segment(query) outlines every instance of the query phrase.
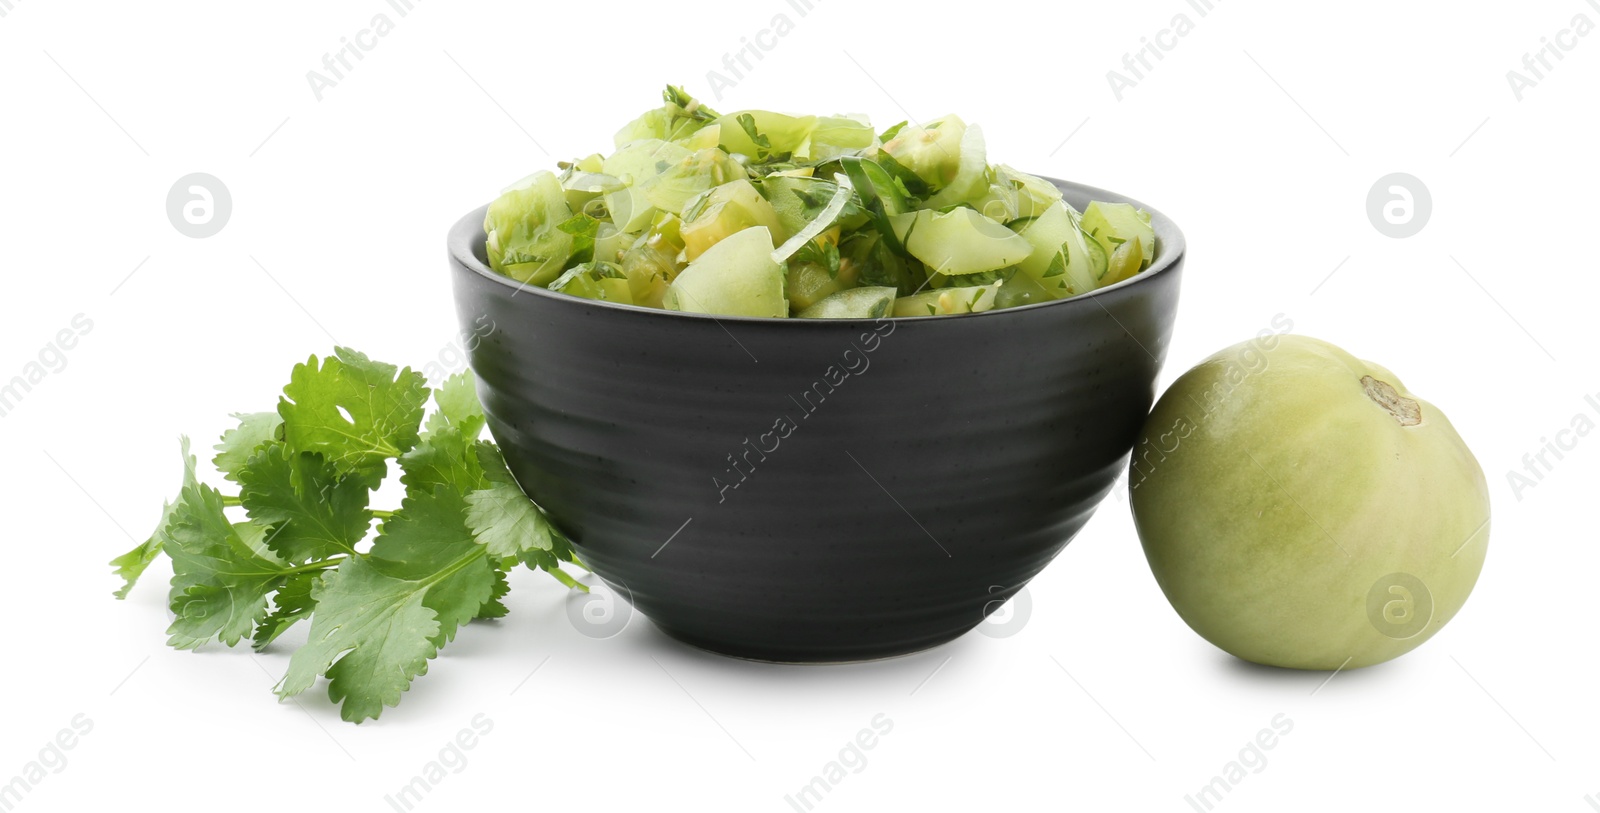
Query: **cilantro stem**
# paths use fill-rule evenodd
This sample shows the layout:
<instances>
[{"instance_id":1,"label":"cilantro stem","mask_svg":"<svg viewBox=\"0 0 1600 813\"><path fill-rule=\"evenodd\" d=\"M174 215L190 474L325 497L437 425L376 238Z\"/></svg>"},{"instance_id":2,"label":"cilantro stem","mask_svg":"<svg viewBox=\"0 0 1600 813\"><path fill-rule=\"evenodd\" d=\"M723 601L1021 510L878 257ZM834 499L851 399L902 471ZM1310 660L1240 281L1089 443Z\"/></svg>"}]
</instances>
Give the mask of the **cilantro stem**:
<instances>
[{"instance_id":1,"label":"cilantro stem","mask_svg":"<svg viewBox=\"0 0 1600 813\"><path fill-rule=\"evenodd\" d=\"M224 507L238 507L242 506L242 501L239 496L229 495L220 495L223 503ZM395 514L395 510L370 509L369 512L374 518L383 519L387 519L391 517Z\"/></svg>"},{"instance_id":2,"label":"cilantro stem","mask_svg":"<svg viewBox=\"0 0 1600 813\"><path fill-rule=\"evenodd\" d=\"M304 564L282 570L280 575L291 575L306 572L315 572L330 569L338 566L347 556L336 556L328 559Z\"/></svg>"},{"instance_id":3,"label":"cilantro stem","mask_svg":"<svg viewBox=\"0 0 1600 813\"><path fill-rule=\"evenodd\" d=\"M570 589L578 589L587 592L587 587L574 579L571 575L566 573L558 567L557 567L544 571Z\"/></svg>"}]
</instances>

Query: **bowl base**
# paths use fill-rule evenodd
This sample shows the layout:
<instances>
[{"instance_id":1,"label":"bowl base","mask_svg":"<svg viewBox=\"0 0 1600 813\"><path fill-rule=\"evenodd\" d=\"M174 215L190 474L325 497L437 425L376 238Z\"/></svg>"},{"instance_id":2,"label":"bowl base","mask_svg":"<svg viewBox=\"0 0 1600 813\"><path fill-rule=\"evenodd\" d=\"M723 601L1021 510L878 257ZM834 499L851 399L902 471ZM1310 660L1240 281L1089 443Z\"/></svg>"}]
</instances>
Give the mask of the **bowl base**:
<instances>
[{"instance_id":1,"label":"bowl base","mask_svg":"<svg viewBox=\"0 0 1600 813\"><path fill-rule=\"evenodd\" d=\"M971 627L933 637L890 645L851 648L843 650L800 650L774 646L748 646L710 639L677 630L657 622L652 621L657 628L669 637L681 643L714 654L739 660L780 665L813 666L844 665L877 662L921 653L950 643L970 632Z\"/></svg>"}]
</instances>

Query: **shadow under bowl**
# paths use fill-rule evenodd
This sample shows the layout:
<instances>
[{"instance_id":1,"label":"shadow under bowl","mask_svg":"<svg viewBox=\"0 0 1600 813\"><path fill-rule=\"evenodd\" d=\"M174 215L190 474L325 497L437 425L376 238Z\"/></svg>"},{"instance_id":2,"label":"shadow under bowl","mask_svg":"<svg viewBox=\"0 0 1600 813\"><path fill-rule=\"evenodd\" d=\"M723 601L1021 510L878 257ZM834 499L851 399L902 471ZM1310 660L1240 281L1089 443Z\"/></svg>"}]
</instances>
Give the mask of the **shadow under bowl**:
<instances>
[{"instance_id":1,"label":"shadow under bowl","mask_svg":"<svg viewBox=\"0 0 1600 813\"><path fill-rule=\"evenodd\" d=\"M839 662L889 657L942 644L972 629L1040 572L1080 530L1120 474L1150 406L1174 322L1185 246L1176 224L1150 209L1159 249L1153 267L1128 280L1081 297L970 315L872 320L757 319L686 314L575 298L521 285L489 270L480 208L457 223L447 238L458 314L491 431L520 485L572 539L580 555L599 577L669 634L695 646L738 657L781 662ZM1090 200L1138 203L1110 192L1054 180L1080 211Z\"/></svg>"}]
</instances>

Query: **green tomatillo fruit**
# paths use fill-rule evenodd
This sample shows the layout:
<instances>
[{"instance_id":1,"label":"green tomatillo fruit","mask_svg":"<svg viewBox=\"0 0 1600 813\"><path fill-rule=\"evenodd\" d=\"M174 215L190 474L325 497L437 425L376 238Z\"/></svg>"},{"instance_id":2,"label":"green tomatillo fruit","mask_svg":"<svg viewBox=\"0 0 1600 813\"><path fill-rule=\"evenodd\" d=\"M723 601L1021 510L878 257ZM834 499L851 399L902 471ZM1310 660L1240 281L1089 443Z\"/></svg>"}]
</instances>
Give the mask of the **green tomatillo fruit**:
<instances>
[{"instance_id":1,"label":"green tomatillo fruit","mask_svg":"<svg viewBox=\"0 0 1600 813\"><path fill-rule=\"evenodd\" d=\"M1139 535L1157 582L1184 621L1208 641L1244 660L1280 667L1329 670L1378 664L1408 652L1436 633L1462 607L1478 578L1487 550L1490 509L1485 477L1475 458L1440 409L1411 395L1395 375L1316 338L1267 333L1213 355L1179 378L1158 401L1131 456L1131 502Z\"/></svg>"}]
</instances>

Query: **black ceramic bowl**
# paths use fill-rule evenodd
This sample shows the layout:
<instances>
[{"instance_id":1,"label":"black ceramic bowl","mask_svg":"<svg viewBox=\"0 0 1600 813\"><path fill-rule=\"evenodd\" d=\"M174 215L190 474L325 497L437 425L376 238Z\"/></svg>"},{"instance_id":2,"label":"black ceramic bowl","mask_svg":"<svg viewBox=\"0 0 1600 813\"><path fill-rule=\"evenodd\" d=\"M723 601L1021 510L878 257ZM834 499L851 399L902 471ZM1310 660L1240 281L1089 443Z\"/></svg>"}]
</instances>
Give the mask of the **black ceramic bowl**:
<instances>
[{"instance_id":1,"label":"black ceramic bowl","mask_svg":"<svg viewBox=\"0 0 1600 813\"><path fill-rule=\"evenodd\" d=\"M478 338L469 354L491 430L520 484L572 538L586 564L665 632L690 644L734 656L785 662L851 661L907 653L949 641L972 629L1048 564L1090 517L1121 471L1151 403L1178 301L1184 239L1173 222L1152 210L1159 259L1137 277L1083 297L978 314L883 320L751 319L678 313L579 299L519 285L486 266L482 208L464 217L448 235L455 296L462 328ZM1127 200L1107 191L1056 181L1071 204Z\"/></svg>"}]
</instances>

